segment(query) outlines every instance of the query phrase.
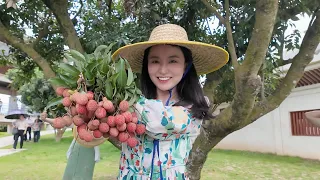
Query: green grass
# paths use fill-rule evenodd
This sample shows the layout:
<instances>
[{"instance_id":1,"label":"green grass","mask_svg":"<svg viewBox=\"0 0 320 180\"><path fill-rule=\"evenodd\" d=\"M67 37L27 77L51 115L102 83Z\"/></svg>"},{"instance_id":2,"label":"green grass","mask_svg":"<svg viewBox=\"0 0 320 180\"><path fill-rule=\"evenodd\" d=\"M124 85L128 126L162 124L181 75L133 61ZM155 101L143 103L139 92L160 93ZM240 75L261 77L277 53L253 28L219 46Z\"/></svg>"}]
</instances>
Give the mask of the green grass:
<instances>
[{"instance_id":1,"label":"green grass","mask_svg":"<svg viewBox=\"0 0 320 180\"><path fill-rule=\"evenodd\" d=\"M248 179L252 180L261 179L304 179L308 180L313 179L319 179L320 175L320 162L316 161L305 160L300 158L275 156L274 155L237 151L215 150L209 153L208 158L203 169L201 179L208 180L216 179L221 180ZM55 142L53 135L47 135L42 137L39 143L26 142L24 146L28 150L0 158L0 179L11 180L35 180L39 179L60 180L63 175L64 169L66 165L66 152L72 140L71 132L67 132L60 143ZM119 151L109 143L105 143L100 147L101 157L101 161L95 165L94 180L116 179L118 171ZM6 148L12 148L10 146Z\"/></svg>"},{"instance_id":2,"label":"green grass","mask_svg":"<svg viewBox=\"0 0 320 180\"><path fill-rule=\"evenodd\" d=\"M11 136L12 136L12 135L6 132L0 132L0 139L2 137Z\"/></svg>"}]
</instances>

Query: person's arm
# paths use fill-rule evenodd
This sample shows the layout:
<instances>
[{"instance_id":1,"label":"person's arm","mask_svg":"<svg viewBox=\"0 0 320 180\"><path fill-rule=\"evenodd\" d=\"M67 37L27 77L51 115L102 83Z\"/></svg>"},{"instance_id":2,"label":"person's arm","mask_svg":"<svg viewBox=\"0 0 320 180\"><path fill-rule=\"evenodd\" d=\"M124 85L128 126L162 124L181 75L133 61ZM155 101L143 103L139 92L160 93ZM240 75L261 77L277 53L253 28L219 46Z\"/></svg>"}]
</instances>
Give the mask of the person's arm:
<instances>
[{"instance_id":1,"label":"person's arm","mask_svg":"<svg viewBox=\"0 0 320 180\"><path fill-rule=\"evenodd\" d=\"M55 120L51 118L47 118L47 114L48 113L44 112L42 114L41 112L40 118L41 120L47 122L51 124L53 124L53 120Z\"/></svg>"},{"instance_id":2,"label":"person's arm","mask_svg":"<svg viewBox=\"0 0 320 180\"><path fill-rule=\"evenodd\" d=\"M176 106L168 107L163 106L162 102L154 100L146 100L138 102L136 106L141 115L138 119L146 124L146 134L156 139L168 139L180 137L186 135L191 136L195 136L199 134L201 121L193 118L186 108L180 106Z\"/></svg>"},{"instance_id":3,"label":"person's arm","mask_svg":"<svg viewBox=\"0 0 320 180\"><path fill-rule=\"evenodd\" d=\"M320 127L320 110L316 110L318 111L313 111L307 112L304 114L305 118L312 124L318 127Z\"/></svg>"},{"instance_id":4,"label":"person's arm","mask_svg":"<svg viewBox=\"0 0 320 180\"><path fill-rule=\"evenodd\" d=\"M13 121L12 124L14 128L17 128L16 121Z\"/></svg>"}]
</instances>

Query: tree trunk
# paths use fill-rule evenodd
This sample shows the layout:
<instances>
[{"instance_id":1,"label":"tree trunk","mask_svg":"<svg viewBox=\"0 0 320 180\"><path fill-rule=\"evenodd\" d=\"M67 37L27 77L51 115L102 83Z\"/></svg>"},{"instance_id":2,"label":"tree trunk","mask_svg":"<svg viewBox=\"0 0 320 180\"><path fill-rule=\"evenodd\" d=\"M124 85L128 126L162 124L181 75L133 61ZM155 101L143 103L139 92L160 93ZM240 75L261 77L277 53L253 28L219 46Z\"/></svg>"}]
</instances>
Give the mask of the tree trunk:
<instances>
[{"instance_id":1,"label":"tree trunk","mask_svg":"<svg viewBox=\"0 0 320 180\"><path fill-rule=\"evenodd\" d=\"M52 11L55 16L57 20L62 33L67 45L68 45L70 49L73 49L78 51L82 53L84 52L83 48L77 35L77 33L74 27L74 25L68 13L68 1L66 0L43 0L47 7Z\"/></svg>"}]
</instances>

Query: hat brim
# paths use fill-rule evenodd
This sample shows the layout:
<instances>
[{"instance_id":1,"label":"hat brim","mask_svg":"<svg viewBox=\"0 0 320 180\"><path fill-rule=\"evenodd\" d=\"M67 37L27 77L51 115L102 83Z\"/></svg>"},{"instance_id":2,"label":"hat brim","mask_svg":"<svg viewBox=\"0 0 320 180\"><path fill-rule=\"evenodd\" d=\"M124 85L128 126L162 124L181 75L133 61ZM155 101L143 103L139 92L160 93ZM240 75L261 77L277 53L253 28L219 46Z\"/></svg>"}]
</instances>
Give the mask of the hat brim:
<instances>
[{"instance_id":1,"label":"hat brim","mask_svg":"<svg viewBox=\"0 0 320 180\"><path fill-rule=\"evenodd\" d=\"M129 63L133 71L137 73L141 73L142 67L142 63L145 50L151 46L163 44L174 45L182 46L189 49L192 53L193 59L193 63L196 69L198 75L207 74L217 70L223 66L227 63L229 59L229 55L227 51L220 47L213 45L199 42L189 41L148 41L146 42L141 42L125 46L120 48L112 55L112 59L116 60L119 56L126 59Z\"/></svg>"}]
</instances>

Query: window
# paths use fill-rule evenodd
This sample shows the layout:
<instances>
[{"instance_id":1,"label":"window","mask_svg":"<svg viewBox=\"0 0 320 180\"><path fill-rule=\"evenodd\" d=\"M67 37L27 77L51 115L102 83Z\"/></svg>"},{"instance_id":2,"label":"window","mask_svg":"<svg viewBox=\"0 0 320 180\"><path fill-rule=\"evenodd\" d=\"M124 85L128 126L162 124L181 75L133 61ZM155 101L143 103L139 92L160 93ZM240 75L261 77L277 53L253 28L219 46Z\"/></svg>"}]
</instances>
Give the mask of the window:
<instances>
[{"instance_id":1,"label":"window","mask_svg":"<svg viewBox=\"0 0 320 180\"><path fill-rule=\"evenodd\" d=\"M320 136L320 128L319 128L315 126L310 123L305 119L304 118L304 113L313 110L308 110L306 111L302 111L290 112L291 120L291 131L293 136Z\"/></svg>"}]
</instances>

